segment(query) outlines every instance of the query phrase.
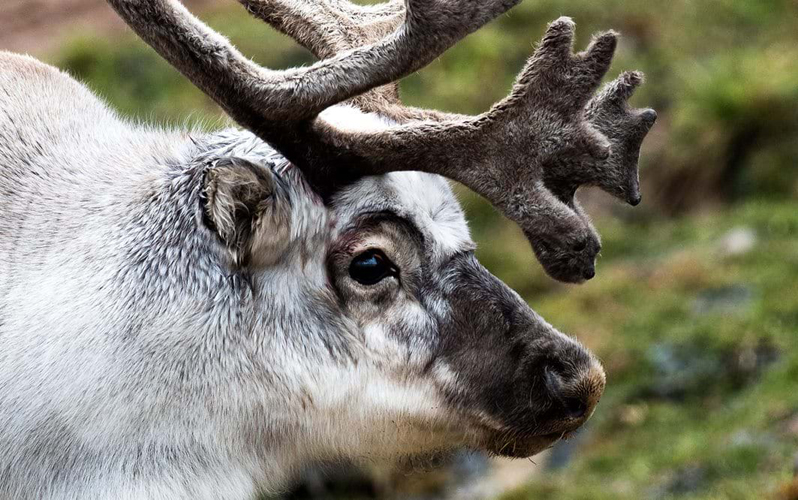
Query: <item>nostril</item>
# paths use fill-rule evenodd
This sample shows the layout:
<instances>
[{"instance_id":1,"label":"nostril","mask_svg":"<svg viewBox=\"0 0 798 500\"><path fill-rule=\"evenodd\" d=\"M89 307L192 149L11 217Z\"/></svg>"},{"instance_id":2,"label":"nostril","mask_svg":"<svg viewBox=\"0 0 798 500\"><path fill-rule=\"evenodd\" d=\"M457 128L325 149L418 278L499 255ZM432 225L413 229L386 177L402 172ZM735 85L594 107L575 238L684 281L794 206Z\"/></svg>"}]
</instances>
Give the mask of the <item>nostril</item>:
<instances>
[{"instance_id":1,"label":"nostril","mask_svg":"<svg viewBox=\"0 0 798 500\"><path fill-rule=\"evenodd\" d=\"M587 397L573 396L572 390L567 389L563 377L562 372L553 367L549 366L545 371L545 378L547 387L552 398L558 402L560 407L561 417L570 420L578 420L584 418L590 411L590 403Z\"/></svg>"},{"instance_id":2,"label":"nostril","mask_svg":"<svg viewBox=\"0 0 798 500\"><path fill-rule=\"evenodd\" d=\"M595 268L591 266L589 269L584 270L583 275L584 280L589 280L595 277Z\"/></svg>"},{"instance_id":3,"label":"nostril","mask_svg":"<svg viewBox=\"0 0 798 500\"><path fill-rule=\"evenodd\" d=\"M579 398L560 398L565 408L566 416L572 419L579 419L583 418L586 414L588 410L588 406L585 401Z\"/></svg>"}]
</instances>

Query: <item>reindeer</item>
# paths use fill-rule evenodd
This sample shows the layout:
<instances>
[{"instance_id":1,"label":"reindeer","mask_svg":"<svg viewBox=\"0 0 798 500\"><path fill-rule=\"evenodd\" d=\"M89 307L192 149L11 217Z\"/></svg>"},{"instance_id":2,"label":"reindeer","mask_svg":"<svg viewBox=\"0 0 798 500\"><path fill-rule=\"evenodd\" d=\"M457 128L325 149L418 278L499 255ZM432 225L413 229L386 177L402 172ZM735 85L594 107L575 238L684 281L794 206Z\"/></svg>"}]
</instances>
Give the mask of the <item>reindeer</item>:
<instances>
[{"instance_id":1,"label":"reindeer","mask_svg":"<svg viewBox=\"0 0 798 500\"><path fill-rule=\"evenodd\" d=\"M459 181L485 197L522 228L548 274L566 282L592 279L600 239L573 194L580 185L596 185L634 205L640 201L637 166L640 144L657 115L626 104L642 75L628 72L596 93L617 45L615 32L598 35L584 53L572 53L574 24L565 17L552 23L508 97L480 116L463 116L401 106L396 81L430 62L460 40L521 0L406 0L366 7L339 0L239 0L249 11L310 49L321 60L312 66L275 72L255 65L173 0L108 0L129 26L245 128L215 131L165 130L123 120L72 78L29 57L0 52L0 498L19 499L243 499L278 490L307 462L340 458L379 460L467 447L513 457L532 456L579 428L592 414L606 384L601 363L579 343L550 326L515 293L478 263L465 219L446 178Z\"/></svg>"}]
</instances>

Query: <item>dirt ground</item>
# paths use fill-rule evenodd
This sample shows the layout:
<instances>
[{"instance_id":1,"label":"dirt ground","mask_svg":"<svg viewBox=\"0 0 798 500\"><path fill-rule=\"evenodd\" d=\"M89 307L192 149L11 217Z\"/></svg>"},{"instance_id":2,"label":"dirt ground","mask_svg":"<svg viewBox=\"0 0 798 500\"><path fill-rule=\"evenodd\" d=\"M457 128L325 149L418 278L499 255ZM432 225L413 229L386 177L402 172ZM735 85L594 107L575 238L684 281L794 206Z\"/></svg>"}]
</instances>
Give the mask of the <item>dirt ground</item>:
<instances>
[{"instance_id":1,"label":"dirt ground","mask_svg":"<svg viewBox=\"0 0 798 500\"><path fill-rule=\"evenodd\" d=\"M0 50L41 55L57 47L65 36L79 29L85 29L110 34L117 30L126 28L105 0L0 0ZM200 10L221 0L183 0L184 4L195 10Z\"/></svg>"}]
</instances>

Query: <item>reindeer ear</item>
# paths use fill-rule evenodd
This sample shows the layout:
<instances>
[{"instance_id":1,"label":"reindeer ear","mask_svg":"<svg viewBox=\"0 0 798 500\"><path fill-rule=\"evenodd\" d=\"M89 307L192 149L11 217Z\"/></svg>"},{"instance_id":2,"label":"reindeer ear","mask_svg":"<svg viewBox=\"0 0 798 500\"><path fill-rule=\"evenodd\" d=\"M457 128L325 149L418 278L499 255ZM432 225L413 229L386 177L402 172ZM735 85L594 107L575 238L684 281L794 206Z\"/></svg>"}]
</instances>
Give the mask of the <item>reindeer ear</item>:
<instances>
[{"instance_id":1,"label":"reindeer ear","mask_svg":"<svg viewBox=\"0 0 798 500\"><path fill-rule=\"evenodd\" d=\"M279 183L271 169L265 168L239 158L225 158L207 171L204 182L205 212L209 225L217 234L227 247L236 266L267 265L274 262L285 249L287 242L289 220L287 203L280 203Z\"/></svg>"}]
</instances>

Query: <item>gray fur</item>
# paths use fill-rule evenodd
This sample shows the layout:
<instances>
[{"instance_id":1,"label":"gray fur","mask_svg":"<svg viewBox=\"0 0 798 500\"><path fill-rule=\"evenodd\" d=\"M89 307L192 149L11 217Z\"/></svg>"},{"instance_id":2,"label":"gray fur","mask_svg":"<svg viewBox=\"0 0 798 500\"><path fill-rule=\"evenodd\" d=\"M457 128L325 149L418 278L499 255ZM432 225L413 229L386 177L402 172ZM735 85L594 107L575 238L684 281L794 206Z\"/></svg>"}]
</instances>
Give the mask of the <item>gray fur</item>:
<instances>
[{"instance_id":1,"label":"gray fur","mask_svg":"<svg viewBox=\"0 0 798 500\"><path fill-rule=\"evenodd\" d=\"M445 179L430 174L406 172L363 178L338 191L326 203L311 190L300 171L269 145L247 131L227 130L211 133L158 129L121 120L81 85L59 71L27 57L0 53L0 499L240 499L279 489L307 462L338 459L381 459L466 446L512 456L531 456L581 425L591 414L605 385L601 365L581 345L549 326L513 292L476 263L464 216ZM369 248L380 248L400 271L372 286L359 285L347 272L352 259ZM363 129L384 127L386 119L339 107L325 111L326 120L341 126L355 116Z\"/></svg>"}]
</instances>

